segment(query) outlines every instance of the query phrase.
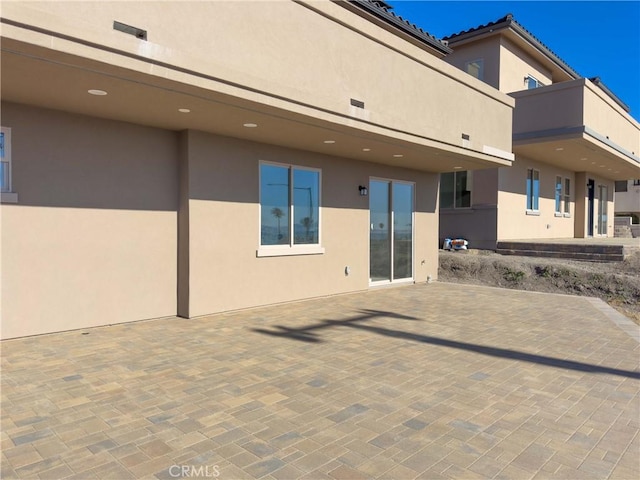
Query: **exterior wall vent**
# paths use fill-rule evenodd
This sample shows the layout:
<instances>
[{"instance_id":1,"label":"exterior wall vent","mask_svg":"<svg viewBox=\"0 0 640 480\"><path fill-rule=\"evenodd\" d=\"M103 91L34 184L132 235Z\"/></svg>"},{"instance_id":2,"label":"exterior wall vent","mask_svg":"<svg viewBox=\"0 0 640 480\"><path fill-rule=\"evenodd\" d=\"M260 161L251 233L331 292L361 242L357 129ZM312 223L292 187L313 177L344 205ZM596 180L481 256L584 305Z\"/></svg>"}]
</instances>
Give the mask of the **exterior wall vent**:
<instances>
[{"instance_id":1,"label":"exterior wall vent","mask_svg":"<svg viewBox=\"0 0 640 480\"><path fill-rule=\"evenodd\" d=\"M353 106L364 109L365 104L364 103L364 102L352 98L351 100L350 98L350 104Z\"/></svg>"},{"instance_id":2,"label":"exterior wall vent","mask_svg":"<svg viewBox=\"0 0 640 480\"><path fill-rule=\"evenodd\" d=\"M114 21L113 25L113 29L125 33L132 35L139 39L143 40L147 40L147 31L139 28L124 24L120 22Z\"/></svg>"}]
</instances>

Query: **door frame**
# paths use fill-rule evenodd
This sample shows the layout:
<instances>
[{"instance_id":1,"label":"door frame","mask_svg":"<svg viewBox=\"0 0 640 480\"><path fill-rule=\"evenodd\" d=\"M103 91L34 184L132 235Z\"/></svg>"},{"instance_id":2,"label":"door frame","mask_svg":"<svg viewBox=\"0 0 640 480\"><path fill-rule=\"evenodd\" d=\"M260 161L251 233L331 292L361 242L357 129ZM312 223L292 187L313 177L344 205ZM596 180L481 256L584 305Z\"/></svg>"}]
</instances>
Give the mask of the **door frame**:
<instances>
[{"instance_id":1,"label":"door frame","mask_svg":"<svg viewBox=\"0 0 640 480\"><path fill-rule=\"evenodd\" d=\"M390 185L389 192L390 224L390 240L389 244L390 252L390 265L389 280L384 280L372 281L371 276L371 217L369 216L368 228L369 241L368 246L369 272L369 286L374 287L394 284L411 283L415 283L415 236L416 226L415 222L416 218L416 182L403 180L398 180L390 178L369 176L369 194L372 192L371 185L372 181L386 182ZM402 184L412 186L412 201L411 222L412 226L411 233L411 277L394 280L393 276L394 272L394 221L395 219L393 201L393 184ZM369 199L369 215L371 215L371 196Z\"/></svg>"}]
</instances>

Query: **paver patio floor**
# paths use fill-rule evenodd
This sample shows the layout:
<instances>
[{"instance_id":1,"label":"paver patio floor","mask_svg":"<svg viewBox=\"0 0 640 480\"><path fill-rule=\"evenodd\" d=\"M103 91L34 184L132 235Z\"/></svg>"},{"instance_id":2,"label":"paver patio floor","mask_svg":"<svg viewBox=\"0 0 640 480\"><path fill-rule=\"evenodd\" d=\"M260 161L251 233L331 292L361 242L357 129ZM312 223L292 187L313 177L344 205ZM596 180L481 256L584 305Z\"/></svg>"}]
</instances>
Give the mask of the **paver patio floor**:
<instances>
[{"instance_id":1,"label":"paver patio floor","mask_svg":"<svg viewBox=\"0 0 640 480\"><path fill-rule=\"evenodd\" d=\"M437 283L379 290L189 320L170 318L6 341L2 345L2 478L208 478L327 479L500 478L634 479L640 477L640 351L636 327L620 327L600 300Z\"/></svg>"}]
</instances>

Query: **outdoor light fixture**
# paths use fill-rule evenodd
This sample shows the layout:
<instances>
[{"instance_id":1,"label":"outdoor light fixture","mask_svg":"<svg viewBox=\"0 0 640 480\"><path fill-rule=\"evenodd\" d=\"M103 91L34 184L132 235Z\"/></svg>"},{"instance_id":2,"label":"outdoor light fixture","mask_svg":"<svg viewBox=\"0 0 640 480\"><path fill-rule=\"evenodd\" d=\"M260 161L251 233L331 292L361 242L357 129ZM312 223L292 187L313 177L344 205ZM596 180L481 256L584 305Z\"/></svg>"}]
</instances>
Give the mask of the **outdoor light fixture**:
<instances>
[{"instance_id":1,"label":"outdoor light fixture","mask_svg":"<svg viewBox=\"0 0 640 480\"><path fill-rule=\"evenodd\" d=\"M366 196L368 195L368 191L367 187L361 185L357 188L359 189L360 196Z\"/></svg>"}]
</instances>

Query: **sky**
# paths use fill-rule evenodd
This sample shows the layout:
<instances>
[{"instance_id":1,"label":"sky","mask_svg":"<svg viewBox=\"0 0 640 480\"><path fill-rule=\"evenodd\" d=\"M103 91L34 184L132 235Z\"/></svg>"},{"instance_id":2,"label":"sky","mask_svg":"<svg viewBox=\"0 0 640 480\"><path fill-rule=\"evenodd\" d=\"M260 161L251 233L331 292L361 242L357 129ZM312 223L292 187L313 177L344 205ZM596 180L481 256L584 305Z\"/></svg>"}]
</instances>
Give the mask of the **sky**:
<instances>
[{"instance_id":1,"label":"sky","mask_svg":"<svg viewBox=\"0 0 640 480\"><path fill-rule=\"evenodd\" d=\"M634 118L640 121L640 0L630 1L469 1L445 0L436 1L386 0L394 7L393 12L440 39L445 36L497 20L512 12L516 21L530 32L583 77L600 77L601 81L629 107Z\"/></svg>"}]
</instances>

